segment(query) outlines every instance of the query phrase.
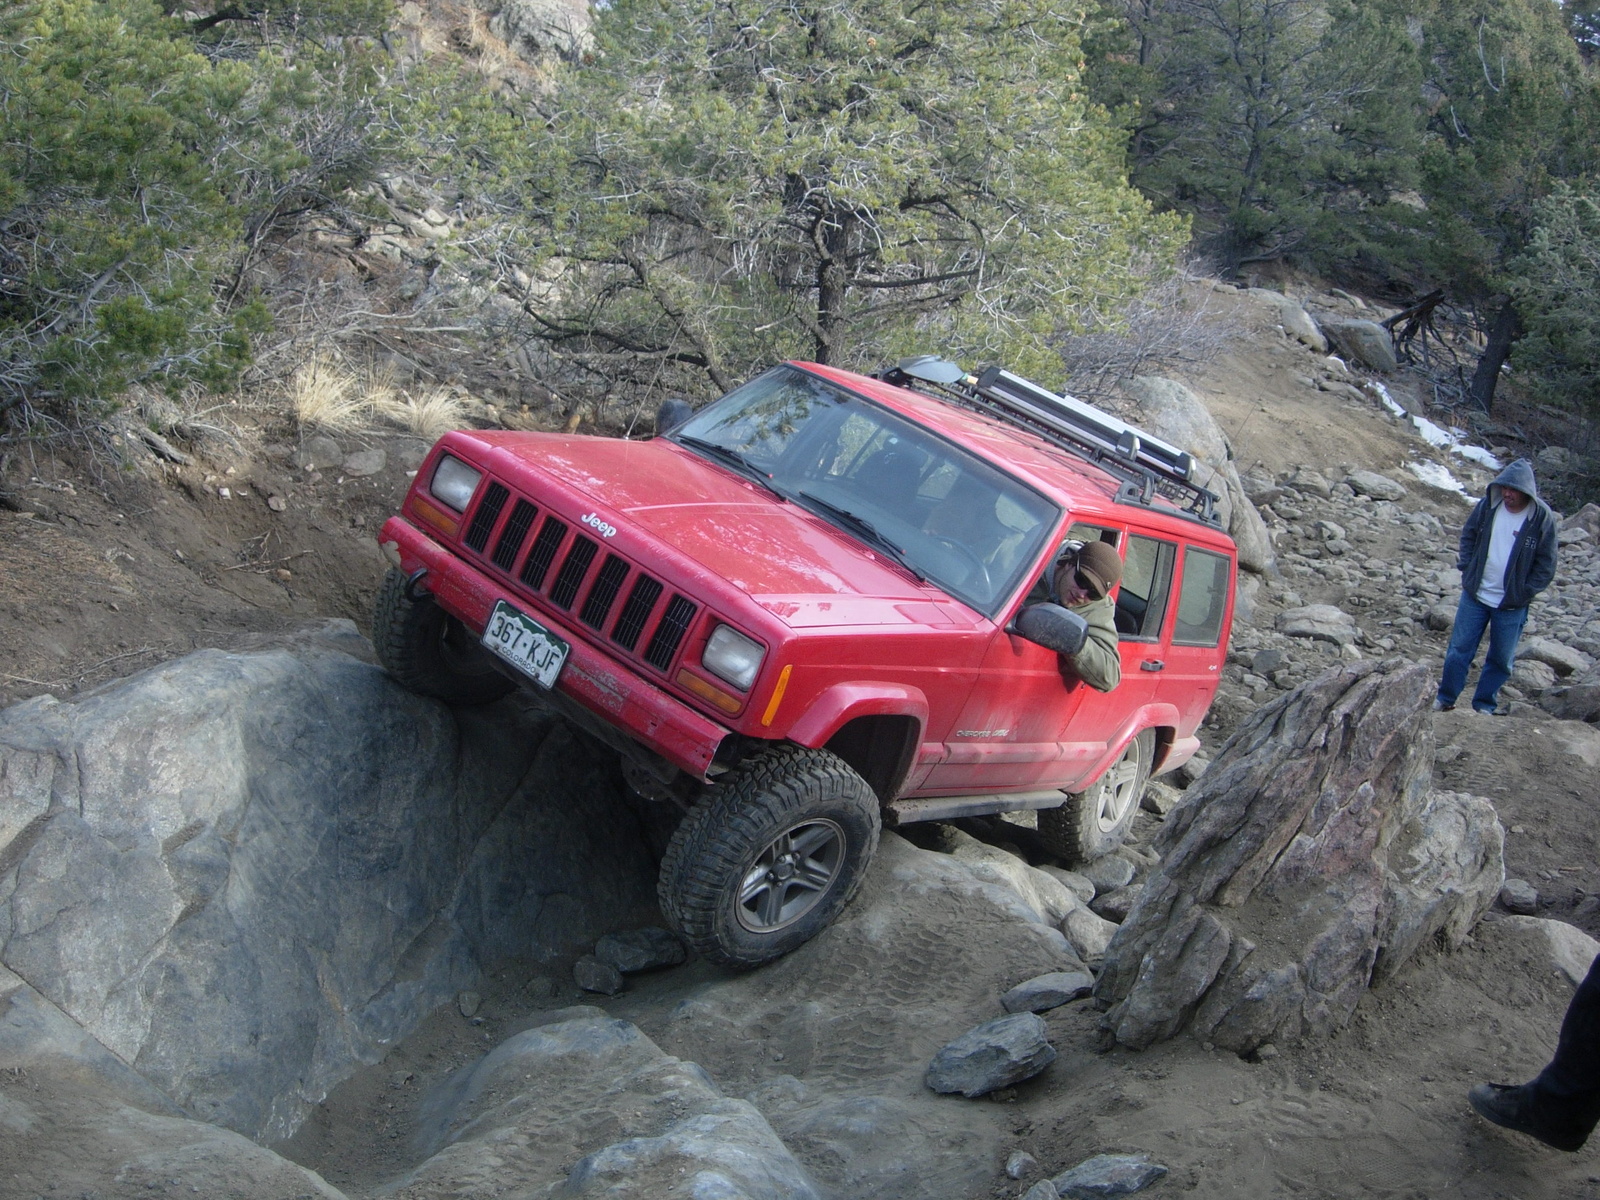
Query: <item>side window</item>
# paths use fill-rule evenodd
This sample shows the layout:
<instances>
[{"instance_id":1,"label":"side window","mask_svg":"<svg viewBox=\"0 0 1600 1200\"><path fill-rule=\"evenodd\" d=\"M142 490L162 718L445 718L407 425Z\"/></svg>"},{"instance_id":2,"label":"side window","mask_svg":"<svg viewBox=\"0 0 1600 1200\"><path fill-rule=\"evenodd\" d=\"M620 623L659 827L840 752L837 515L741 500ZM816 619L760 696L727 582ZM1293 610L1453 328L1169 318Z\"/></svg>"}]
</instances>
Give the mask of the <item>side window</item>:
<instances>
[{"instance_id":1,"label":"side window","mask_svg":"<svg viewBox=\"0 0 1600 1200\"><path fill-rule=\"evenodd\" d=\"M1159 638L1168 600L1176 551L1176 544L1132 533L1128 538L1122 583L1116 599L1115 620L1120 640L1154 640Z\"/></svg>"},{"instance_id":2,"label":"side window","mask_svg":"<svg viewBox=\"0 0 1600 1200\"><path fill-rule=\"evenodd\" d=\"M1173 640L1174 644L1209 647L1218 646L1230 577L1230 560L1222 555L1187 546L1184 550L1184 567Z\"/></svg>"},{"instance_id":3,"label":"side window","mask_svg":"<svg viewBox=\"0 0 1600 1200\"><path fill-rule=\"evenodd\" d=\"M1114 528L1096 526L1081 522L1073 522L1059 546L1047 562L1044 571L1035 581L1025 599L1024 604L1042 603L1049 599L1050 573L1059 554L1061 545L1074 541L1085 543L1092 541L1104 541L1115 547L1119 545L1123 532Z\"/></svg>"}]
</instances>

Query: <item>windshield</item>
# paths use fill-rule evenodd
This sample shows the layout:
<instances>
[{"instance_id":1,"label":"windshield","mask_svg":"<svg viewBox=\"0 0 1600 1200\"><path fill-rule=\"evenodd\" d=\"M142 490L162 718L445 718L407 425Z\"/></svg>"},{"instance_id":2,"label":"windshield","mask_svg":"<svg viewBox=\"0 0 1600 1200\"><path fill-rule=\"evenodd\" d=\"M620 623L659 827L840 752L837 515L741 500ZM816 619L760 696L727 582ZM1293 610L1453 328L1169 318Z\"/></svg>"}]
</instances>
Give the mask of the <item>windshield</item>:
<instances>
[{"instance_id":1,"label":"windshield","mask_svg":"<svg viewBox=\"0 0 1600 1200\"><path fill-rule=\"evenodd\" d=\"M730 393L674 430L669 437L733 469L748 468L775 490L984 613L992 615L1037 558L1060 513L1057 507L1021 482L954 445L880 407L794 367L782 365Z\"/></svg>"}]
</instances>

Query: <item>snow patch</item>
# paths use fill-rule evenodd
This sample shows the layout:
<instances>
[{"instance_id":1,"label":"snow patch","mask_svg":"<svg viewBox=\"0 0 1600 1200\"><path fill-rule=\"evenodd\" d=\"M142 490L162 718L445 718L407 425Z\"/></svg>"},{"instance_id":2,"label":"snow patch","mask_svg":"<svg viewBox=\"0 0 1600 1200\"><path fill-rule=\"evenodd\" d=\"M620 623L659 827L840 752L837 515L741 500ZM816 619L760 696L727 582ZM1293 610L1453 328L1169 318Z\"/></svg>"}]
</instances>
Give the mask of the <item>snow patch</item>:
<instances>
[{"instance_id":1,"label":"snow patch","mask_svg":"<svg viewBox=\"0 0 1600 1200\"><path fill-rule=\"evenodd\" d=\"M1440 464L1432 462L1413 462L1407 464L1408 470L1422 482L1430 487L1458 494L1466 498L1470 498L1463 484L1456 480L1447 468Z\"/></svg>"},{"instance_id":2,"label":"snow patch","mask_svg":"<svg viewBox=\"0 0 1600 1200\"><path fill-rule=\"evenodd\" d=\"M1492 470L1499 470L1503 465L1498 458L1485 448L1462 442L1465 434L1463 430L1445 428L1420 415L1407 413L1405 409L1395 401L1381 382L1371 380L1366 386L1376 394L1384 407L1395 417L1408 418L1419 434L1430 446L1447 449L1452 453ZM1449 490L1461 491L1461 485L1455 481L1443 467L1436 467L1451 484L1435 484ZM1411 469L1427 482L1432 482L1420 472L1419 466L1413 465Z\"/></svg>"}]
</instances>

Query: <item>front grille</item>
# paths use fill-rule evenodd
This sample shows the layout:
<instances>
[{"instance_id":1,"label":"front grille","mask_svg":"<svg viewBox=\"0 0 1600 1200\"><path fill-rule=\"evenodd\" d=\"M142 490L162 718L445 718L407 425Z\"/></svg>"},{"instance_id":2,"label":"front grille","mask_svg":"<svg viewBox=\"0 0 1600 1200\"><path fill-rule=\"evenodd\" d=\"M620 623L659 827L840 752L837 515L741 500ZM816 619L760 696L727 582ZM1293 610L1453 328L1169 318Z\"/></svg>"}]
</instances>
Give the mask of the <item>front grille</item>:
<instances>
[{"instance_id":1,"label":"front grille","mask_svg":"<svg viewBox=\"0 0 1600 1200\"><path fill-rule=\"evenodd\" d=\"M637 578L612 633L612 639L626 650L633 651L646 625L650 614L664 589L660 582L641 573Z\"/></svg>"},{"instance_id":2,"label":"front grille","mask_svg":"<svg viewBox=\"0 0 1600 1200\"><path fill-rule=\"evenodd\" d=\"M596 543L587 538L580 536L576 538L565 559L549 594L550 601L562 609L570 609L596 553Z\"/></svg>"},{"instance_id":3,"label":"front grille","mask_svg":"<svg viewBox=\"0 0 1600 1200\"><path fill-rule=\"evenodd\" d=\"M522 582L535 592L541 587L558 548L567 531L567 525L554 517L547 517L532 545L520 576Z\"/></svg>"},{"instance_id":4,"label":"front grille","mask_svg":"<svg viewBox=\"0 0 1600 1200\"><path fill-rule=\"evenodd\" d=\"M481 502L475 512L464 539L465 543L473 550L481 554L487 544L489 536L510 494L508 488L497 482L491 481Z\"/></svg>"},{"instance_id":5,"label":"front grille","mask_svg":"<svg viewBox=\"0 0 1600 1200\"><path fill-rule=\"evenodd\" d=\"M675 595L667 607L666 611L649 643L644 656L646 661L663 671L668 669L698 607L680 595Z\"/></svg>"},{"instance_id":6,"label":"front grille","mask_svg":"<svg viewBox=\"0 0 1600 1200\"><path fill-rule=\"evenodd\" d=\"M609 551L602 555L600 544L531 500L514 494L501 482L489 480L463 538L467 547L485 556L489 564L555 609L574 612L584 625L609 639L619 650L664 673L670 671L700 610L698 604L679 594L669 594L661 581L638 570L626 557Z\"/></svg>"},{"instance_id":7,"label":"front grille","mask_svg":"<svg viewBox=\"0 0 1600 1200\"><path fill-rule=\"evenodd\" d=\"M536 507L524 499L519 498L497 541L495 549L491 557L494 564L503 570L509 572L515 561L517 554L537 512Z\"/></svg>"},{"instance_id":8,"label":"front grille","mask_svg":"<svg viewBox=\"0 0 1600 1200\"><path fill-rule=\"evenodd\" d=\"M593 629L601 630L629 569L628 561L612 553L607 557L596 578L582 607L580 618Z\"/></svg>"}]
</instances>

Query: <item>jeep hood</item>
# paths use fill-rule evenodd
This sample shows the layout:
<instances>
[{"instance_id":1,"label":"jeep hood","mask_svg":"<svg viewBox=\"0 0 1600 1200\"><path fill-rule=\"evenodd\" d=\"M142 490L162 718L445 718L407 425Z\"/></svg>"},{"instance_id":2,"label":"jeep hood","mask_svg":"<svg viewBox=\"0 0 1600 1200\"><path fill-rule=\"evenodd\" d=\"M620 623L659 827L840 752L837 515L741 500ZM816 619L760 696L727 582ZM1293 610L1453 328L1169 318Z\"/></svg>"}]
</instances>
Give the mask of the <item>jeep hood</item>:
<instances>
[{"instance_id":1,"label":"jeep hood","mask_svg":"<svg viewBox=\"0 0 1600 1200\"><path fill-rule=\"evenodd\" d=\"M530 464L591 498L600 517L650 535L736 587L792 627L935 624L971 627L983 618L797 504L783 500L733 472L660 438L641 442L583 436L479 434L496 448L489 461L502 454Z\"/></svg>"}]
</instances>

